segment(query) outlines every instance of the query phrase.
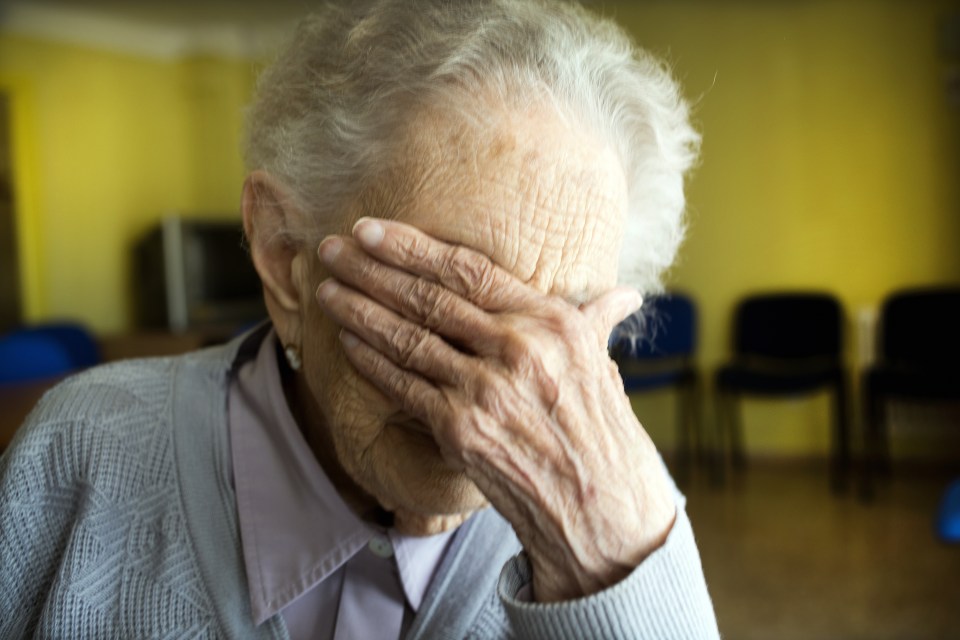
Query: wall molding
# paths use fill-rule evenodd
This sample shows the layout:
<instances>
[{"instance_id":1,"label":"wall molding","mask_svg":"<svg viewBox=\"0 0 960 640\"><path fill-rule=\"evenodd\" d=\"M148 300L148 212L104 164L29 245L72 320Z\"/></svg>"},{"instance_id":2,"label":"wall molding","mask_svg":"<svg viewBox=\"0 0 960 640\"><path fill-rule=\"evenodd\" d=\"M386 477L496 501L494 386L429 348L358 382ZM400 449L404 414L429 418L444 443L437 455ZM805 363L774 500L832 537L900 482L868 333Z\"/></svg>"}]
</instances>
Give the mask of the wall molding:
<instances>
[{"instance_id":1,"label":"wall molding","mask_svg":"<svg viewBox=\"0 0 960 640\"><path fill-rule=\"evenodd\" d=\"M173 60L198 55L215 55L233 58L258 60L270 55L294 25L289 21L259 25L255 27L226 23L193 26L181 25L162 25L115 16L88 9L59 5L31 3L25 0L18 0L0 5L0 32L161 60Z\"/></svg>"}]
</instances>

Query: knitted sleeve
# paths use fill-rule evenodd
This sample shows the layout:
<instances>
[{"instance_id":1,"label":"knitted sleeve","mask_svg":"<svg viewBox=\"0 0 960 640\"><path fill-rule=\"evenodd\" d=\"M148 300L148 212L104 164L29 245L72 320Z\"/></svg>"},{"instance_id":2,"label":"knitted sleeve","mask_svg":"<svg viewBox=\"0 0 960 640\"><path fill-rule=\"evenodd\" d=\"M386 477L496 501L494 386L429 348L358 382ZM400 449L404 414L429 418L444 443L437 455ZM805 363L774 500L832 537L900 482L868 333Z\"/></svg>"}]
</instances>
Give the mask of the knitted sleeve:
<instances>
[{"instance_id":1,"label":"knitted sleeve","mask_svg":"<svg viewBox=\"0 0 960 640\"><path fill-rule=\"evenodd\" d=\"M677 512L677 518L665 544L649 556L623 581L599 593L575 601L545 604L528 602L517 596L532 580L530 565L523 553L508 562L500 576L498 593L514 633L521 638L557 640L567 638L581 640L596 638L719 638L719 632L689 520L681 505Z\"/></svg>"},{"instance_id":2,"label":"knitted sleeve","mask_svg":"<svg viewBox=\"0 0 960 640\"><path fill-rule=\"evenodd\" d=\"M48 393L29 417L0 463L0 638L41 637L216 637L208 596L201 583L186 535L178 497L170 434L164 418L169 397L170 361L160 360L96 368L66 381Z\"/></svg>"}]
</instances>

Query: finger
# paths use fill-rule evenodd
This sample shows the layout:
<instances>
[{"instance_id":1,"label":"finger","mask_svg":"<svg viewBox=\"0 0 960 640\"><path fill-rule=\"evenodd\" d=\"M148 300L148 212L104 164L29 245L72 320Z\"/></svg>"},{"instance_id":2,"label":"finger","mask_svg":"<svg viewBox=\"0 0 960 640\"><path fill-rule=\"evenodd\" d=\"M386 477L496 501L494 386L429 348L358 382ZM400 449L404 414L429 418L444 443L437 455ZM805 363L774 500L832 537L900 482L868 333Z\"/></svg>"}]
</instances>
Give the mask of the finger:
<instances>
[{"instance_id":1,"label":"finger","mask_svg":"<svg viewBox=\"0 0 960 640\"><path fill-rule=\"evenodd\" d=\"M376 349L351 332L342 330L340 337L347 358L360 374L386 395L398 403L403 410L427 426L449 423L450 408L445 395L438 388L416 373L405 370L397 366Z\"/></svg>"},{"instance_id":2,"label":"finger","mask_svg":"<svg viewBox=\"0 0 960 640\"><path fill-rule=\"evenodd\" d=\"M592 301L581 306L581 310L588 321L595 329L604 349L606 349L609 336L617 325L635 312L642 306L643 298L637 290L627 287L615 287Z\"/></svg>"},{"instance_id":3,"label":"finger","mask_svg":"<svg viewBox=\"0 0 960 640\"><path fill-rule=\"evenodd\" d=\"M458 351L434 333L397 315L366 296L329 278L318 287L317 298L322 309L335 323L360 337L366 343L380 352L400 368L416 372L439 384L456 385L466 377L469 366L468 356Z\"/></svg>"},{"instance_id":4,"label":"finger","mask_svg":"<svg viewBox=\"0 0 960 640\"><path fill-rule=\"evenodd\" d=\"M379 261L361 249L353 239L331 236L322 241L317 252L334 277L415 323L449 339L475 353L488 356L496 351L498 325L492 317L472 303L436 282L409 273Z\"/></svg>"},{"instance_id":5,"label":"finger","mask_svg":"<svg viewBox=\"0 0 960 640\"><path fill-rule=\"evenodd\" d=\"M492 261L488 256L467 247L447 243L432 237L414 227L399 222L368 218L361 218L354 227L353 235L364 249L382 261L422 277L436 281L485 310L497 312L529 306L539 294Z\"/></svg>"}]
</instances>

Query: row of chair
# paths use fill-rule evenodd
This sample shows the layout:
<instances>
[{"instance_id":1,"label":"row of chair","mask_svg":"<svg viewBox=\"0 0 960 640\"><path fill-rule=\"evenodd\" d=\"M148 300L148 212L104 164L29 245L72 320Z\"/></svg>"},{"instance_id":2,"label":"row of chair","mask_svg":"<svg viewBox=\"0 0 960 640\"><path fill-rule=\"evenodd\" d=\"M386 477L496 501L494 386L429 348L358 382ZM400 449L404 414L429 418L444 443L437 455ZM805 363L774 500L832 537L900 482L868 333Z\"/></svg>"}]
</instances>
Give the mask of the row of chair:
<instances>
[{"instance_id":1,"label":"row of chair","mask_svg":"<svg viewBox=\"0 0 960 640\"><path fill-rule=\"evenodd\" d=\"M743 466L745 459L739 401L745 395L783 396L828 389L832 391L831 483L837 490L844 486L851 467L848 375L843 364L843 311L835 296L821 293L779 293L749 296L738 304L734 313L733 358L715 372L717 423L712 449L725 458L728 451L735 466ZM877 362L862 373L864 417L864 488L869 491L875 473L890 468L886 413L887 401L893 397L923 400L960 399L960 287L899 291L885 301L881 311ZM706 449L700 422L702 386L693 358L696 348L697 312L691 297L676 293L654 298L616 331L611 345L628 393L673 386L678 389L678 447L681 462L687 463L692 452ZM16 330L0 337L0 385L56 377L97 364L101 359L96 340L81 326L71 323L53 323Z\"/></svg>"},{"instance_id":2,"label":"row of chair","mask_svg":"<svg viewBox=\"0 0 960 640\"><path fill-rule=\"evenodd\" d=\"M744 395L777 396L801 394L826 389L832 391L831 485L838 490L845 486L851 467L849 381L843 361L844 330L843 311L840 302L830 294L793 292L755 295L743 299L735 309L733 323L732 358L715 372L717 422L713 452L725 458L728 450L734 466L742 466L745 460L739 402ZM869 493L876 470L890 468L885 409L890 399L943 400L960 399L960 287L898 291L884 301L880 315L877 361L861 373L864 414L863 490ZM655 298L615 333L611 346L628 392L673 386L678 389L678 448L682 462L689 458L693 437L702 451L703 435L697 421L700 411L701 383L692 359L696 346L696 308L690 297L676 293ZM639 325L642 338L635 338Z\"/></svg>"}]
</instances>

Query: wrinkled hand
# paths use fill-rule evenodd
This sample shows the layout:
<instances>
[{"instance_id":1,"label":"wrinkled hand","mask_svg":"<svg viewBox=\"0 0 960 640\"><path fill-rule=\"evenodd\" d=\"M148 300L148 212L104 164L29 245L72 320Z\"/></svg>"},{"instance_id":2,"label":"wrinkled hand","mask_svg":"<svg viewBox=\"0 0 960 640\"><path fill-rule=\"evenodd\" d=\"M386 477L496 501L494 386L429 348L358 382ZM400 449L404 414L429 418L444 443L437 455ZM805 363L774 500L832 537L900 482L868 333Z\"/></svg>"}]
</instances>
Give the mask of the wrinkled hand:
<instances>
[{"instance_id":1,"label":"wrinkled hand","mask_svg":"<svg viewBox=\"0 0 960 640\"><path fill-rule=\"evenodd\" d=\"M637 292L619 287L579 307L523 283L477 251L444 243L402 223L364 219L354 228L354 238L327 237L320 247L320 255L333 276L318 287L317 298L325 313L343 328L341 338L348 358L361 374L410 414L430 427L446 462L464 471L513 527L532 562L535 600L546 602L592 594L619 581L665 540L675 517L674 499L655 448L632 412L616 367L606 352L607 337L614 326L642 303Z\"/></svg>"}]
</instances>

